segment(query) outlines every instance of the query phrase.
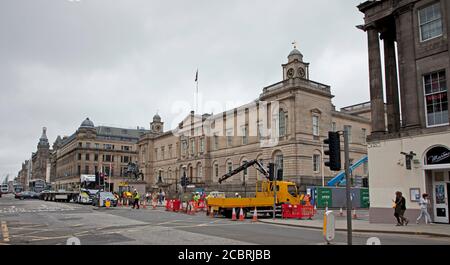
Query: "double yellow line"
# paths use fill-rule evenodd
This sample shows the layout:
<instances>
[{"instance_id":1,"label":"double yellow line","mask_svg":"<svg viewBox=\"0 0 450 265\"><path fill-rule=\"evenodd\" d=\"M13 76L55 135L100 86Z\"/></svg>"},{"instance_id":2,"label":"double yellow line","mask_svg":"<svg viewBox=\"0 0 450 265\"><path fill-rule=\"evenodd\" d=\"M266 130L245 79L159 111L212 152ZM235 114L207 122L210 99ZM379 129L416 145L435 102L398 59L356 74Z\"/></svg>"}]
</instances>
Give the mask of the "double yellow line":
<instances>
[{"instance_id":1,"label":"double yellow line","mask_svg":"<svg viewBox=\"0 0 450 265\"><path fill-rule=\"evenodd\" d=\"M3 238L3 242L10 242L9 233L8 227L5 221L1 221L1 229Z\"/></svg>"}]
</instances>

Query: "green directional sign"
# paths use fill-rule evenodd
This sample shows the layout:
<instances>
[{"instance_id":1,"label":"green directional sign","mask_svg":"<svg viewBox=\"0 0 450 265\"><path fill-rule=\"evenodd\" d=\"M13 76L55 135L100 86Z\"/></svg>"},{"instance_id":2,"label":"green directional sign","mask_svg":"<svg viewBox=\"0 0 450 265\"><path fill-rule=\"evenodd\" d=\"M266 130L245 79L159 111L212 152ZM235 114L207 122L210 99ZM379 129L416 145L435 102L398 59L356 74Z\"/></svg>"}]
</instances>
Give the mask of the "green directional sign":
<instances>
[{"instance_id":1,"label":"green directional sign","mask_svg":"<svg viewBox=\"0 0 450 265\"><path fill-rule=\"evenodd\" d=\"M361 189L360 192L360 198L361 208L369 208L370 206L370 200L369 193L369 189Z\"/></svg>"},{"instance_id":2,"label":"green directional sign","mask_svg":"<svg viewBox=\"0 0 450 265\"><path fill-rule=\"evenodd\" d=\"M332 190L328 188L317 187L317 207L320 208L332 207Z\"/></svg>"}]
</instances>

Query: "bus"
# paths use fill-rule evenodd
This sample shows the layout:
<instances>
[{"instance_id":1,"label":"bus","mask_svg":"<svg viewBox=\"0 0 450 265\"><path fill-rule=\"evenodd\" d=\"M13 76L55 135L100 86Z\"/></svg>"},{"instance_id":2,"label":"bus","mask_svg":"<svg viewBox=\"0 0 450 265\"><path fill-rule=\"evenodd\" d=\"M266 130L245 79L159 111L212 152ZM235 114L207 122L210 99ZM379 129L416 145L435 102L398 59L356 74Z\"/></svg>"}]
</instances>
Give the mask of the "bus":
<instances>
[{"instance_id":1,"label":"bus","mask_svg":"<svg viewBox=\"0 0 450 265\"><path fill-rule=\"evenodd\" d=\"M14 192L17 193L19 193L23 191L23 186L21 184L17 183L13 184L14 188Z\"/></svg>"},{"instance_id":2,"label":"bus","mask_svg":"<svg viewBox=\"0 0 450 265\"><path fill-rule=\"evenodd\" d=\"M9 193L9 185L7 184L1 184L1 185L0 189L1 193L5 194Z\"/></svg>"},{"instance_id":3,"label":"bus","mask_svg":"<svg viewBox=\"0 0 450 265\"><path fill-rule=\"evenodd\" d=\"M39 193L45 190L46 186L46 182L45 181L40 179L35 179L37 180L31 180L29 183L29 191L33 191L34 192Z\"/></svg>"}]
</instances>

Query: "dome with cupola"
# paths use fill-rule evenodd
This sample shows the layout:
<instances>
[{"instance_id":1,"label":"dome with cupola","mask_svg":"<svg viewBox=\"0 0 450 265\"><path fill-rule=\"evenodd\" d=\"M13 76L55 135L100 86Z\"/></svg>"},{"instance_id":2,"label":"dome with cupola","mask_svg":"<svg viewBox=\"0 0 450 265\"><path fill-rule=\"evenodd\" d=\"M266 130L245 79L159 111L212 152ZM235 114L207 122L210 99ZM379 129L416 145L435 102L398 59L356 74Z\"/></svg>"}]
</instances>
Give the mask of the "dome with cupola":
<instances>
[{"instance_id":1,"label":"dome with cupola","mask_svg":"<svg viewBox=\"0 0 450 265\"><path fill-rule=\"evenodd\" d=\"M82 123L80 126L80 128L94 128L94 123L88 118L86 118Z\"/></svg>"}]
</instances>

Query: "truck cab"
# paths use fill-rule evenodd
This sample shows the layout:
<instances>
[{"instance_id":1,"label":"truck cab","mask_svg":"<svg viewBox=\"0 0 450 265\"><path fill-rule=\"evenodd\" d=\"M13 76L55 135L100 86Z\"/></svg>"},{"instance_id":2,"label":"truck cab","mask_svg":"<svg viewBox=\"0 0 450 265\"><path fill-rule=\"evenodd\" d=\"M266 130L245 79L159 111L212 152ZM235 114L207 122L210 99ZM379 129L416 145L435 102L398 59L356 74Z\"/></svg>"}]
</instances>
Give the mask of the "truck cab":
<instances>
[{"instance_id":1,"label":"truck cab","mask_svg":"<svg viewBox=\"0 0 450 265\"><path fill-rule=\"evenodd\" d=\"M269 197L273 198L275 194L274 195L273 187L276 186L276 196L277 200L276 204L300 204L300 198L296 184L291 182L281 181L262 181L257 183L256 188L256 198L265 198Z\"/></svg>"}]
</instances>

